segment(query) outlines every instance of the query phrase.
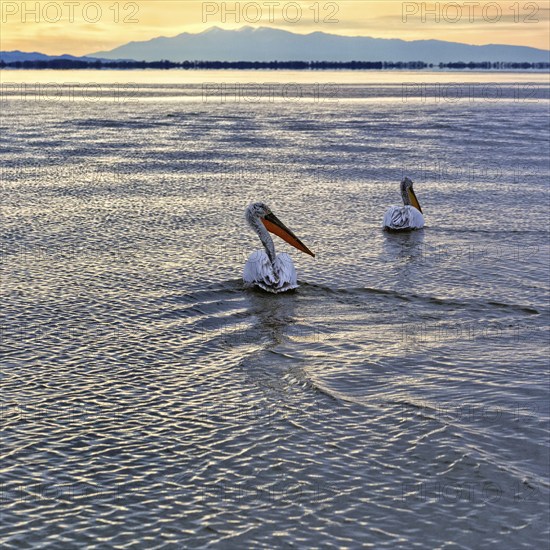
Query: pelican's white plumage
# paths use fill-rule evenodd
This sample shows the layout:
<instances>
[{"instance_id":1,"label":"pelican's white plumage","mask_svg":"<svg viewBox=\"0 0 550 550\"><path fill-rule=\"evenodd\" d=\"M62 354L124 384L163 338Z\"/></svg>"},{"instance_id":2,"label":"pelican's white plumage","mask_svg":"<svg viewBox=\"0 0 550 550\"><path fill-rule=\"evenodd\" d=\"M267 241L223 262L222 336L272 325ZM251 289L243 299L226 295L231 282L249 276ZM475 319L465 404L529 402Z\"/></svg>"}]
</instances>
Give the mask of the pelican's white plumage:
<instances>
[{"instance_id":1,"label":"pelican's white plumage","mask_svg":"<svg viewBox=\"0 0 550 550\"><path fill-rule=\"evenodd\" d=\"M383 224L384 228L392 230L411 230L424 228L424 216L415 207L408 205L406 206L390 206L384 215Z\"/></svg>"},{"instance_id":2,"label":"pelican's white plumage","mask_svg":"<svg viewBox=\"0 0 550 550\"><path fill-rule=\"evenodd\" d=\"M284 252L277 255L274 263L272 264L266 252L262 250L258 250L253 253L245 264L243 276L246 287L257 286L269 292L278 293L297 288L297 274L294 265L290 256Z\"/></svg>"},{"instance_id":3,"label":"pelican's white plumage","mask_svg":"<svg viewBox=\"0 0 550 550\"><path fill-rule=\"evenodd\" d=\"M272 212L265 203L253 203L247 208L245 216L249 225L258 235L265 249L256 251L250 257L244 266L243 277L244 282L247 287L255 286L272 293L284 292L298 287L297 276L291 257L285 253L276 254L273 241L268 231L279 236L296 248L314 257L314 255Z\"/></svg>"},{"instance_id":4,"label":"pelican's white plumage","mask_svg":"<svg viewBox=\"0 0 550 550\"><path fill-rule=\"evenodd\" d=\"M384 216L382 225L384 229L391 231L409 231L424 228L424 219L420 205L413 189L413 183L409 178L405 178L401 183L401 193L404 206L390 206Z\"/></svg>"}]
</instances>

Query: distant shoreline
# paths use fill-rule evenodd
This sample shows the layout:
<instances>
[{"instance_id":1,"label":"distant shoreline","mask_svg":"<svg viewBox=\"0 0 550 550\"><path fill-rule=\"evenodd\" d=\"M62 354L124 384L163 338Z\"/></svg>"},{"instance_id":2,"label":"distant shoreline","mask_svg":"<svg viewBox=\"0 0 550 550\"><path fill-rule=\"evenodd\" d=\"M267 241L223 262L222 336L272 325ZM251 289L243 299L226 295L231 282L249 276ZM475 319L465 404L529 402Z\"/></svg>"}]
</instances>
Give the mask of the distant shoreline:
<instances>
[{"instance_id":1,"label":"distant shoreline","mask_svg":"<svg viewBox=\"0 0 550 550\"><path fill-rule=\"evenodd\" d=\"M89 61L58 59L43 61L18 61L7 63L0 61L0 69L31 70L53 69L60 70L105 70L116 69L131 70L135 69L190 70L285 70L318 71L330 70L383 71L405 70L410 71L435 70L482 71L549 71L550 63L482 62L458 62L431 64L419 61L409 62L361 62L357 61L345 62L309 62L303 61L281 62L277 61L267 62L253 62L189 61L181 62L159 61L155 62L135 61Z\"/></svg>"}]
</instances>

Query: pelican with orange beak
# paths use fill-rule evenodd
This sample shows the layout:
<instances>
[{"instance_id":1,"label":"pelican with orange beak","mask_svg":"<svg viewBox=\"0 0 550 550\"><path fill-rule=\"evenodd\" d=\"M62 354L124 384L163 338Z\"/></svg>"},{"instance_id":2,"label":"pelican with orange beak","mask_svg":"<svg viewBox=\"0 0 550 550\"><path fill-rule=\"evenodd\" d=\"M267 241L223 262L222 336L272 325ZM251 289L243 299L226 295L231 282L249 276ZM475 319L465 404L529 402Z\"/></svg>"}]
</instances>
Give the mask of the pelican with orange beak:
<instances>
[{"instance_id":1,"label":"pelican with orange beak","mask_svg":"<svg viewBox=\"0 0 550 550\"><path fill-rule=\"evenodd\" d=\"M390 206L386 212L383 219L383 229L390 231L408 231L424 228L424 219L421 208L413 188L413 183L407 176L401 183L401 193L404 206Z\"/></svg>"},{"instance_id":2,"label":"pelican with orange beak","mask_svg":"<svg viewBox=\"0 0 550 550\"><path fill-rule=\"evenodd\" d=\"M297 276L291 257L285 253L276 254L273 241L269 233L275 234L297 249L315 258L315 254L298 239L295 234L280 221L266 204L260 202L249 205L244 216L250 226L257 234L265 250L258 250L251 255L244 267L243 278L246 286L250 287L255 286L272 293L281 293L298 287Z\"/></svg>"}]
</instances>

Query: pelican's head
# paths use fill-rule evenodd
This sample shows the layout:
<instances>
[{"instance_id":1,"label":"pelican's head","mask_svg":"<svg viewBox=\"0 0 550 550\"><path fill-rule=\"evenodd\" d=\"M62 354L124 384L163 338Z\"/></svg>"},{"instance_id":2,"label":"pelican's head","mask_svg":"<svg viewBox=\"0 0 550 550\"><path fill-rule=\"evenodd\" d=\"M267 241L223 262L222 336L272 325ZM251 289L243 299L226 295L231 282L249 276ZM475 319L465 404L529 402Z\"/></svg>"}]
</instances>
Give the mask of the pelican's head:
<instances>
[{"instance_id":1,"label":"pelican's head","mask_svg":"<svg viewBox=\"0 0 550 550\"><path fill-rule=\"evenodd\" d=\"M260 202L256 202L251 204L247 207L245 215L247 220L249 223L253 220L262 218L271 213L271 209L264 203Z\"/></svg>"},{"instance_id":2,"label":"pelican's head","mask_svg":"<svg viewBox=\"0 0 550 550\"><path fill-rule=\"evenodd\" d=\"M401 193L403 201L405 205L411 205L422 213L422 210L419 203L414 191L413 186L413 181L406 176L401 183Z\"/></svg>"},{"instance_id":3,"label":"pelican's head","mask_svg":"<svg viewBox=\"0 0 550 550\"><path fill-rule=\"evenodd\" d=\"M308 249L292 231L288 228L280 221L266 204L261 202L257 202L249 205L246 210L245 216L250 226L255 229L259 219L268 231L278 236L297 249L315 258L315 254Z\"/></svg>"}]
</instances>

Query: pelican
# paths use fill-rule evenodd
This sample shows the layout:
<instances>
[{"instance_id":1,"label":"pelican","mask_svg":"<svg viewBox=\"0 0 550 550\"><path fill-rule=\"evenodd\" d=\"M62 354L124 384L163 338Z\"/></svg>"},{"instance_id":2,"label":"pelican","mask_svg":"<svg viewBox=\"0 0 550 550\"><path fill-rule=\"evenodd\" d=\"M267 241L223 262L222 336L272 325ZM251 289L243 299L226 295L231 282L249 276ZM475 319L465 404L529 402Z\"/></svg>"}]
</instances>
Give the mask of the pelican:
<instances>
[{"instance_id":1,"label":"pelican","mask_svg":"<svg viewBox=\"0 0 550 550\"><path fill-rule=\"evenodd\" d=\"M420 205L413 189L413 183L409 178L405 177L400 186L402 198L404 205L403 207L397 206L390 206L386 212L383 219L383 229L390 231L409 231L423 228L424 224L424 219Z\"/></svg>"},{"instance_id":2,"label":"pelican","mask_svg":"<svg viewBox=\"0 0 550 550\"><path fill-rule=\"evenodd\" d=\"M286 227L264 203L258 202L248 206L245 217L249 225L258 235L265 249L256 251L250 256L244 268L243 277L246 286L251 287L255 285L266 291L273 293L278 293L297 288L297 275L291 257L285 253L276 254L273 241L268 231L278 236L299 250L315 258L315 256L295 235L291 230Z\"/></svg>"}]
</instances>

